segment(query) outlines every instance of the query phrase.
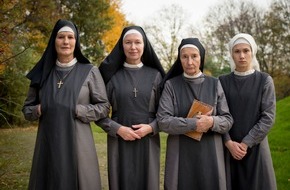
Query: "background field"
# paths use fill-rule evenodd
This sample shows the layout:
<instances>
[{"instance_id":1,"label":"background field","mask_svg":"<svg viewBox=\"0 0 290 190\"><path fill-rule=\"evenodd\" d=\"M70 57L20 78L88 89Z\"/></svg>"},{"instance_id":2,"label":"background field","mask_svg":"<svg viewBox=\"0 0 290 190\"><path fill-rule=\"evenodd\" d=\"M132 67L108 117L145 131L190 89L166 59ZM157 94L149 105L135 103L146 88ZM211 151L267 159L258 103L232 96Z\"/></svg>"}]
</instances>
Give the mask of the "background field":
<instances>
[{"instance_id":1,"label":"background field","mask_svg":"<svg viewBox=\"0 0 290 190\"><path fill-rule=\"evenodd\" d=\"M35 126L27 128L18 128L0 129L0 190L20 190L27 189L29 174L34 147L37 129ZM277 181L278 190L290 190L290 123L289 119L290 105L290 97L289 97L277 102L277 113L275 125L269 135L269 140ZM108 190L107 174L107 170L106 166L107 162L106 153L106 135L98 126L92 126L99 160L103 189ZM166 134L161 132L161 189L163 189L164 161L166 142Z\"/></svg>"}]
</instances>

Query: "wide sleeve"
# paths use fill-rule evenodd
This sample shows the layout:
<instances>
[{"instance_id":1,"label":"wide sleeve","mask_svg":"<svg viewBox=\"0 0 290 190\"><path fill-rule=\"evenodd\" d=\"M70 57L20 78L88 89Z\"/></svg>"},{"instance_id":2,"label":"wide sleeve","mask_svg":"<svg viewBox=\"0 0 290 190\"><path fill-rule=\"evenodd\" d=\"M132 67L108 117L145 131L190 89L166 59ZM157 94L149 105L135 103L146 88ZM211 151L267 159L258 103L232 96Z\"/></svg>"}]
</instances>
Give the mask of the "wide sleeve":
<instances>
[{"instance_id":1,"label":"wide sleeve","mask_svg":"<svg viewBox=\"0 0 290 190\"><path fill-rule=\"evenodd\" d=\"M113 120L108 116L107 117L100 120L96 122L95 123L103 129L109 135L115 137L117 137L117 132L118 130L122 125L118 123ZM115 105L117 104L113 88L113 85L111 79L107 84L106 86L106 90L107 92L108 98L111 104L111 109L116 109L117 106ZM114 111L116 110L111 110Z\"/></svg>"},{"instance_id":2,"label":"wide sleeve","mask_svg":"<svg viewBox=\"0 0 290 190\"><path fill-rule=\"evenodd\" d=\"M38 91L36 88L32 87L30 87L28 91L28 93L22 109L22 113L23 113L26 120L31 121L35 121L41 116L38 113L37 109L39 104Z\"/></svg>"},{"instance_id":3,"label":"wide sleeve","mask_svg":"<svg viewBox=\"0 0 290 190\"><path fill-rule=\"evenodd\" d=\"M172 135L183 134L187 132L192 131L196 129L196 123L197 119L195 118L185 118L176 116L178 112L177 107L177 103L175 97L177 97L174 93L173 87L169 80L164 84L164 89L161 96L157 113L157 120L160 130Z\"/></svg>"},{"instance_id":4,"label":"wide sleeve","mask_svg":"<svg viewBox=\"0 0 290 190\"><path fill-rule=\"evenodd\" d=\"M161 81L162 81L162 77L160 73L161 72L158 72L154 81L153 86L152 92L151 94L151 98L149 104L149 112L153 113L152 114L152 115L156 115L160 98L160 90L159 86ZM157 123L157 119L155 117L154 120L148 124L152 127L153 131L152 135L159 133L159 128Z\"/></svg>"},{"instance_id":5,"label":"wide sleeve","mask_svg":"<svg viewBox=\"0 0 290 190\"><path fill-rule=\"evenodd\" d=\"M251 147L260 143L267 135L272 127L273 127L275 118L276 110L276 102L275 89L273 81L271 76L268 76L265 82L265 84L263 88L262 97L260 107L260 117L256 124L253 127L249 132L243 139L242 141L250 147Z\"/></svg>"},{"instance_id":6,"label":"wide sleeve","mask_svg":"<svg viewBox=\"0 0 290 190\"><path fill-rule=\"evenodd\" d=\"M227 133L231 128L233 124L233 119L231 114L230 113L225 95L221 84L219 80L218 79L217 88L217 96L216 113L214 117L213 115L214 124L211 130L218 133L223 134Z\"/></svg>"},{"instance_id":7,"label":"wide sleeve","mask_svg":"<svg viewBox=\"0 0 290 190\"><path fill-rule=\"evenodd\" d=\"M77 118L85 123L87 123L101 119L106 117L109 113L110 104L108 99L104 82L98 68L93 66L92 70L88 76L87 84L87 88L89 96L89 102L87 103L81 103L77 104L76 109L76 116ZM82 93L86 93L85 89ZM82 96L80 93L80 98Z\"/></svg>"}]
</instances>

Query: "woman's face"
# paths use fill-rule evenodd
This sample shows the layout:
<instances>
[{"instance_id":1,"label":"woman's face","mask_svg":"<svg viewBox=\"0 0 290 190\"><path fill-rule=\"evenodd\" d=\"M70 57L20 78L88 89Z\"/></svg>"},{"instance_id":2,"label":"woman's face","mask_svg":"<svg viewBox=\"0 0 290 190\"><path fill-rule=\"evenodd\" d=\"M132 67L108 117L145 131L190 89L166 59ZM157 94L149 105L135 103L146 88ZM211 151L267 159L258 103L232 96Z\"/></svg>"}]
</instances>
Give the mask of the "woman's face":
<instances>
[{"instance_id":1,"label":"woman's face","mask_svg":"<svg viewBox=\"0 0 290 190\"><path fill-rule=\"evenodd\" d=\"M126 35L124 39L123 40L123 44L124 52L126 56L126 62L130 64L138 64L141 62L141 58L143 54L144 50L144 44L142 35L137 33L132 33L127 35Z\"/></svg>"},{"instance_id":2,"label":"woman's face","mask_svg":"<svg viewBox=\"0 0 290 190\"><path fill-rule=\"evenodd\" d=\"M74 53L76 42L76 40L73 32L70 32L64 31L58 33L55 40L55 46L57 54L59 61L64 63L68 61L68 62L72 60L74 57Z\"/></svg>"},{"instance_id":3,"label":"woman's face","mask_svg":"<svg viewBox=\"0 0 290 190\"><path fill-rule=\"evenodd\" d=\"M241 43L234 46L232 50L232 57L235 63L236 69L234 69L240 72L244 72L250 70L252 67L252 53L251 46L248 44Z\"/></svg>"},{"instance_id":4,"label":"woman's face","mask_svg":"<svg viewBox=\"0 0 290 190\"><path fill-rule=\"evenodd\" d=\"M201 58L199 52L196 48L188 47L186 47L182 49L180 53L180 58L183 69L186 74L192 76L198 74L200 71L200 64Z\"/></svg>"}]
</instances>

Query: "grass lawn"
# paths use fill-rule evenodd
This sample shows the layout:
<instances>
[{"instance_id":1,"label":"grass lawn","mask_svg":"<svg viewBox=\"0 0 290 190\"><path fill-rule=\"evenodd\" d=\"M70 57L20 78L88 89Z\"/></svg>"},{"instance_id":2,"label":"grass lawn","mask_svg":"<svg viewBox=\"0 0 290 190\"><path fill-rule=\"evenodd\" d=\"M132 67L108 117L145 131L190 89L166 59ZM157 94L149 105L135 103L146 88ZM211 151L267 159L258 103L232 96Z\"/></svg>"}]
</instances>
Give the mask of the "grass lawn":
<instances>
[{"instance_id":1,"label":"grass lawn","mask_svg":"<svg viewBox=\"0 0 290 190\"><path fill-rule=\"evenodd\" d=\"M31 127L27 128L0 129L0 190L22 190L27 189L28 182L36 135L37 131L37 127ZM269 140L271 151L277 182L278 190L290 190L290 124L289 120L290 104L290 97L282 100L277 103L277 115L275 125L269 135ZM99 162L102 181L103 190L108 190L107 173L107 161L106 152L107 148L106 143L106 135L97 125L92 127L96 145ZM167 134L161 132L161 180L160 189L163 189L164 163L165 158L166 138Z\"/></svg>"},{"instance_id":2,"label":"grass lawn","mask_svg":"<svg viewBox=\"0 0 290 190\"><path fill-rule=\"evenodd\" d=\"M27 187L29 176L29 171L30 171L33 152L36 135L36 128L17 128L13 129L0 129L0 190L22 190L27 189Z\"/></svg>"},{"instance_id":3,"label":"grass lawn","mask_svg":"<svg viewBox=\"0 0 290 190\"><path fill-rule=\"evenodd\" d=\"M275 124L269 134L269 143L271 151L277 182L278 190L290 190L290 123L289 119L290 119L289 115L290 111L290 96L284 99L277 102L277 107Z\"/></svg>"},{"instance_id":4,"label":"grass lawn","mask_svg":"<svg viewBox=\"0 0 290 190\"><path fill-rule=\"evenodd\" d=\"M37 128L35 127L31 127L27 128L0 129L0 190L22 190L27 189L28 182L29 178L29 172L31 168L33 154L35 143ZM94 125L92 125L93 132L98 156L103 189L106 190L108 189L107 160L107 154L106 156L107 149L106 140L107 136L105 132L100 128ZM161 132L161 143L163 148L161 151L161 176L165 175L163 169L164 167L166 134ZM164 187L163 186L163 180L161 180L160 188Z\"/></svg>"}]
</instances>

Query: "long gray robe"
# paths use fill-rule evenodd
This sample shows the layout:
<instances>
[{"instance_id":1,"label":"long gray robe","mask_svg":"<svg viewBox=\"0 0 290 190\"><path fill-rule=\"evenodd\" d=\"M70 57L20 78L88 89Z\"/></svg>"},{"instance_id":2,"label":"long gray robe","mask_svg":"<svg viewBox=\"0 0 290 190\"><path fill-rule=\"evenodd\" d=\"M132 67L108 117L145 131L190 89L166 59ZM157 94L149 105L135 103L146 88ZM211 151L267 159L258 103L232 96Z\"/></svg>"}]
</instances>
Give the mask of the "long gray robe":
<instances>
[{"instance_id":1,"label":"long gray robe","mask_svg":"<svg viewBox=\"0 0 290 190\"><path fill-rule=\"evenodd\" d=\"M226 133L231 127L233 122L222 88L218 80L204 75L194 79L188 79L180 75L166 81L160 100L159 107L157 114L157 120L161 131L168 133L165 171L164 186L166 190L198 189L207 190L226 190L226 182L223 147L222 140L222 134ZM201 141L193 140L183 134L196 129L196 118L185 118L192 103L195 98L213 106L213 114L214 125L208 132L203 134Z\"/></svg>"},{"instance_id":2,"label":"long gray robe","mask_svg":"<svg viewBox=\"0 0 290 190\"><path fill-rule=\"evenodd\" d=\"M103 80L97 67L76 63L74 70L68 75L60 89L57 86L58 79L56 73L67 72L68 68L60 68L56 66L50 75L44 88L39 91L37 89L30 87L27 98L24 103L23 112L26 119L32 121L39 119L39 126L31 173L29 189L69 189L92 190L101 189L101 183L98 162L95 145L90 125L90 122L106 117L109 111L109 105ZM42 116L37 115L37 105L42 104ZM71 105L67 105L66 99L71 102ZM67 171L71 171L73 174L68 174ZM66 181L66 179L71 179L71 181ZM77 87L79 90L73 90Z\"/></svg>"},{"instance_id":3,"label":"long gray robe","mask_svg":"<svg viewBox=\"0 0 290 190\"><path fill-rule=\"evenodd\" d=\"M225 92L229 106L231 112L235 121L231 130L224 135L225 141L232 140L238 142L243 142L248 145L247 155L241 160L235 160L231 155L229 151L226 151L226 163L228 182L227 180L229 190L257 190L261 189L266 190L273 190L277 189L275 175L269 146L267 136L274 123L276 107L276 102L274 84L272 79L268 74L256 71L254 73L246 76L238 76L233 73L219 77Z\"/></svg>"},{"instance_id":4,"label":"long gray robe","mask_svg":"<svg viewBox=\"0 0 290 190\"><path fill-rule=\"evenodd\" d=\"M159 131L156 120L156 112L159 98L158 91L158 85L162 78L160 73L155 69L153 69L144 65L142 68L138 69L123 68L118 71L107 84L107 92L112 108L112 117L101 120L96 124L100 125L108 134L108 163L109 185L110 190L118 190L122 189L127 190L134 189L143 190L158 190L160 185L159 180L160 154L160 148ZM153 133L148 135L140 140L136 140L131 142L125 141L117 135L117 131L122 125L130 127L134 124L139 124L142 123L149 124L153 129ZM133 88L135 84L138 90L137 97L134 97Z\"/></svg>"}]
</instances>

